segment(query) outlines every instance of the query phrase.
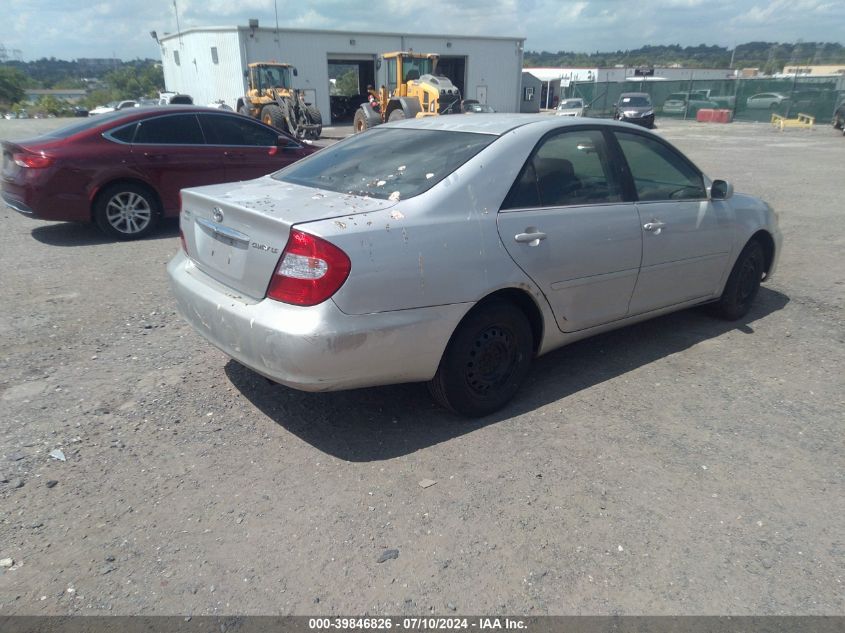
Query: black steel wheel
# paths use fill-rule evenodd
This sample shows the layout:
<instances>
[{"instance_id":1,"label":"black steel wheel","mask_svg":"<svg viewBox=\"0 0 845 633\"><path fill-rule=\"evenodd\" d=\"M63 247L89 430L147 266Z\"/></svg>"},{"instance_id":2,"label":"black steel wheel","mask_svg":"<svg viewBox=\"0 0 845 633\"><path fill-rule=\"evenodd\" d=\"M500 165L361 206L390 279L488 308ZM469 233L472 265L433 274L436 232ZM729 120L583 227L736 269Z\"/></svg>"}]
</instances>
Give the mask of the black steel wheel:
<instances>
[{"instance_id":1,"label":"black steel wheel","mask_svg":"<svg viewBox=\"0 0 845 633\"><path fill-rule=\"evenodd\" d=\"M750 241L739 255L727 281L723 292L719 300L714 306L717 315L727 320L738 320L748 313L759 290L765 267L765 255L762 245L756 239Z\"/></svg>"},{"instance_id":2,"label":"black steel wheel","mask_svg":"<svg viewBox=\"0 0 845 633\"><path fill-rule=\"evenodd\" d=\"M457 413L469 417L480 417L497 411L513 398L528 372L533 356L533 334L525 314L515 305L500 301L489 301L478 306L465 317L450 340L435 376L428 384L430 392L437 402Z\"/></svg>"}]
</instances>

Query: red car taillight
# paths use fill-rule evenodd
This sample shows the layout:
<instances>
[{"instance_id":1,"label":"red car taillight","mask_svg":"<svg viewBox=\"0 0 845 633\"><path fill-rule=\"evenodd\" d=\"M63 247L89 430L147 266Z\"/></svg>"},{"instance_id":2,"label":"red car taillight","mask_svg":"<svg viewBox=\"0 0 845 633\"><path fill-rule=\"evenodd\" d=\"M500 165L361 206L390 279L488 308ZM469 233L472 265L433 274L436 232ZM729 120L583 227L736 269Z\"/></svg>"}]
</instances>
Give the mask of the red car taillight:
<instances>
[{"instance_id":1,"label":"red car taillight","mask_svg":"<svg viewBox=\"0 0 845 633\"><path fill-rule=\"evenodd\" d=\"M38 169L49 167L54 162L52 158L43 154L17 153L13 153L13 160L19 167Z\"/></svg>"},{"instance_id":2,"label":"red car taillight","mask_svg":"<svg viewBox=\"0 0 845 633\"><path fill-rule=\"evenodd\" d=\"M317 305L330 297L343 285L351 270L351 263L347 255L340 249L322 238L297 230L293 229L268 288L267 297L282 302L303 306Z\"/></svg>"}]
</instances>

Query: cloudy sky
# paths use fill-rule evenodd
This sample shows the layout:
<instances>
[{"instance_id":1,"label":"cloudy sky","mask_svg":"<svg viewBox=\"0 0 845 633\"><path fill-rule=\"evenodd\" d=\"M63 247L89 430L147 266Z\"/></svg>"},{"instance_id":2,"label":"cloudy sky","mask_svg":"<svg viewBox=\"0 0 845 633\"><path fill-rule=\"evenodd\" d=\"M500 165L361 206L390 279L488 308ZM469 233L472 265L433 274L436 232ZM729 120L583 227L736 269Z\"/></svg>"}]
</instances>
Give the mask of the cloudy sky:
<instances>
[{"instance_id":1,"label":"cloudy sky","mask_svg":"<svg viewBox=\"0 0 845 633\"><path fill-rule=\"evenodd\" d=\"M589 51L635 48L645 44L716 44L728 47L748 41L845 41L845 2L841 0L429 0L425 3L405 0L375 0L368 2L345 0L277 0L280 27L527 37L526 49ZM159 51L148 32L176 32L176 17L173 0L90 0L80 3L67 0L1 0L5 8L0 26L0 45L26 60L52 56L66 60L81 57L158 58ZM274 0L178 0L180 27L246 24L249 18L258 18L263 27L275 24Z\"/></svg>"}]
</instances>

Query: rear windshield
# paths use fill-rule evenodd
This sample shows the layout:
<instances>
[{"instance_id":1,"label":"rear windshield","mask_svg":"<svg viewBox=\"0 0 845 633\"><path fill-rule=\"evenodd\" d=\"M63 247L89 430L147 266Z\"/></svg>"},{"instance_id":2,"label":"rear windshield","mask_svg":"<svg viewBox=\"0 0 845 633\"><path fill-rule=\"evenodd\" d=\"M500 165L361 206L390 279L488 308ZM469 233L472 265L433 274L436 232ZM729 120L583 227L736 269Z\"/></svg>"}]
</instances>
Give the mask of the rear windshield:
<instances>
[{"instance_id":1,"label":"rear windshield","mask_svg":"<svg viewBox=\"0 0 845 633\"><path fill-rule=\"evenodd\" d=\"M494 135L451 131L390 128L377 128L329 147L273 175L275 179L285 182L338 192L384 199L395 198L405 199L425 192L446 177L496 139Z\"/></svg>"},{"instance_id":2,"label":"rear windshield","mask_svg":"<svg viewBox=\"0 0 845 633\"><path fill-rule=\"evenodd\" d=\"M88 130L113 120L118 120L128 116L126 112L121 112L116 112L93 116L87 118L79 122L54 130L43 135L42 137L59 139L68 137Z\"/></svg>"}]
</instances>

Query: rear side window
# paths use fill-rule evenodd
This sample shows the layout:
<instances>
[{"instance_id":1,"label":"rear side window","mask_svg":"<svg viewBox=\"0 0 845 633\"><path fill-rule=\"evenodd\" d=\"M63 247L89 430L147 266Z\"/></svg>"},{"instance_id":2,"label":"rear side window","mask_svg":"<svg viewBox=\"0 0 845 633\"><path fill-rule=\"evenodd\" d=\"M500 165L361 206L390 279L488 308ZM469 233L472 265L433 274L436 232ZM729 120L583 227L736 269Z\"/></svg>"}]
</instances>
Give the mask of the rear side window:
<instances>
[{"instance_id":1,"label":"rear side window","mask_svg":"<svg viewBox=\"0 0 845 633\"><path fill-rule=\"evenodd\" d=\"M196 145L204 144L204 138L195 114L184 114L182 115L170 115L143 120L139 123L134 142L138 144L173 144Z\"/></svg>"},{"instance_id":2,"label":"rear side window","mask_svg":"<svg viewBox=\"0 0 845 633\"><path fill-rule=\"evenodd\" d=\"M495 140L497 136L477 133L395 128L376 129L357 135L312 155L273 175L276 180L339 192L385 199L398 197L404 199L423 193L445 178Z\"/></svg>"},{"instance_id":3,"label":"rear side window","mask_svg":"<svg viewBox=\"0 0 845 633\"><path fill-rule=\"evenodd\" d=\"M542 140L529 160L506 198L502 208L548 207L610 203L622 201L621 186L612 169L604 137L599 130L579 130L560 133Z\"/></svg>"},{"instance_id":4,"label":"rear side window","mask_svg":"<svg viewBox=\"0 0 845 633\"><path fill-rule=\"evenodd\" d=\"M627 162L636 187L637 194L639 201L684 200L703 199L707 197L701 174L677 153L663 143L640 135L621 132L615 133Z\"/></svg>"},{"instance_id":5,"label":"rear side window","mask_svg":"<svg viewBox=\"0 0 845 633\"><path fill-rule=\"evenodd\" d=\"M199 116L200 121L207 143L213 145L244 146L275 146L280 133L241 116L216 115L204 114Z\"/></svg>"},{"instance_id":6,"label":"rear side window","mask_svg":"<svg viewBox=\"0 0 845 633\"><path fill-rule=\"evenodd\" d=\"M132 123L132 124L122 127L116 129L108 132L107 136L119 141L126 143L132 143L137 127L137 123Z\"/></svg>"}]
</instances>

